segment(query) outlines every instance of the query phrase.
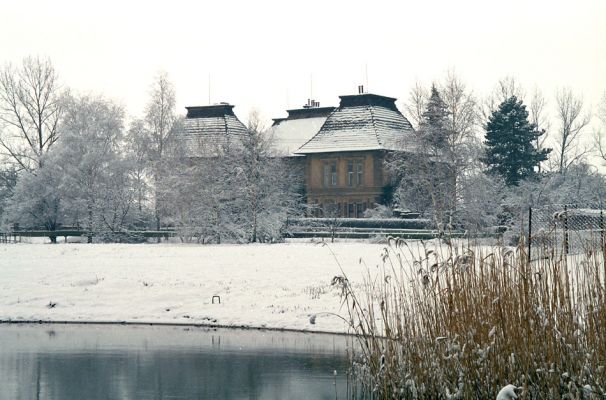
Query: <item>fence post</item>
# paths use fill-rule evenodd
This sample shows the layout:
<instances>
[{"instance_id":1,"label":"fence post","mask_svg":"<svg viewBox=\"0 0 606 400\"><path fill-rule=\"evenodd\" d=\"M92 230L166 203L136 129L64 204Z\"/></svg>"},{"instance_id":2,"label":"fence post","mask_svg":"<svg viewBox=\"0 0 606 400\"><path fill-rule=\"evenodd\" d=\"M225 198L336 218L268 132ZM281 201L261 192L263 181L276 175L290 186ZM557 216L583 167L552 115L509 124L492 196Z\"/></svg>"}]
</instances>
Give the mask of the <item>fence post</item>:
<instances>
[{"instance_id":1,"label":"fence post","mask_svg":"<svg viewBox=\"0 0 606 400\"><path fill-rule=\"evenodd\" d=\"M569 252L569 241L568 226L568 222L567 205L565 205L564 208L564 248L566 256Z\"/></svg>"},{"instance_id":2,"label":"fence post","mask_svg":"<svg viewBox=\"0 0 606 400\"><path fill-rule=\"evenodd\" d=\"M602 249L606 246L605 237L604 225L603 210L601 206L600 208L600 223L601 241L601 245Z\"/></svg>"},{"instance_id":3,"label":"fence post","mask_svg":"<svg viewBox=\"0 0 606 400\"><path fill-rule=\"evenodd\" d=\"M528 253L527 258L528 256L528 263L532 262L531 261L531 257L532 239L532 206L529 206L528 211Z\"/></svg>"}]
</instances>

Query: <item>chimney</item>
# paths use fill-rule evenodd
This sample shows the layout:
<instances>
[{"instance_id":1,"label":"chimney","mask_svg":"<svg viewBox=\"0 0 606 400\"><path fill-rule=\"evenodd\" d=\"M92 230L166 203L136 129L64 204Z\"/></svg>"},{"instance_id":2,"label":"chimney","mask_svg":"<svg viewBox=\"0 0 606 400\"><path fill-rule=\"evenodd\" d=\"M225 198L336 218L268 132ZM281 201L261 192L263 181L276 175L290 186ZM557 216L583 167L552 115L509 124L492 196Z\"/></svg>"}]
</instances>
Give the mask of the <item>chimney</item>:
<instances>
[{"instance_id":1,"label":"chimney","mask_svg":"<svg viewBox=\"0 0 606 400\"><path fill-rule=\"evenodd\" d=\"M358 94L364 94L364 87L363 85L359 85L358 88Z\"/></svg>"}]
</instances>

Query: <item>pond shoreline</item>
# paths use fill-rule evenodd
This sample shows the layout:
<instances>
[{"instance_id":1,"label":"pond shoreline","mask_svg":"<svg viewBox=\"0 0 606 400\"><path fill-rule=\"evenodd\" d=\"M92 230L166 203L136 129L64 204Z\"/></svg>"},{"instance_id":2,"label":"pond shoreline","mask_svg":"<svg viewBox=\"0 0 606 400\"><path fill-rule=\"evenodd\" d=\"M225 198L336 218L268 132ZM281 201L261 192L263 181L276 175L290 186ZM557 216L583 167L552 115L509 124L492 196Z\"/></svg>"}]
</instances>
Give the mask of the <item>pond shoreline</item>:
<instances>
[{"instance_id":1,"label":"pond shoreline","mask_svg":"<svg viewBox=\"0 0 606 400\"><path fill-rule=\"evenodd\" d=\"M356 335L353 333L334 331L312 330L290 328L268 327L259 326L239 325L205 324L193 323L148 322L118 321L86 321L64 320L0 320L0 325L50 325L54 324L61 325L108 325L131 326L156 326L179 327L188 327L214 329L254 330L257 331L282 332L307 333L314 334L345 336L355 337Z\"/></svg>"}]
</instances>

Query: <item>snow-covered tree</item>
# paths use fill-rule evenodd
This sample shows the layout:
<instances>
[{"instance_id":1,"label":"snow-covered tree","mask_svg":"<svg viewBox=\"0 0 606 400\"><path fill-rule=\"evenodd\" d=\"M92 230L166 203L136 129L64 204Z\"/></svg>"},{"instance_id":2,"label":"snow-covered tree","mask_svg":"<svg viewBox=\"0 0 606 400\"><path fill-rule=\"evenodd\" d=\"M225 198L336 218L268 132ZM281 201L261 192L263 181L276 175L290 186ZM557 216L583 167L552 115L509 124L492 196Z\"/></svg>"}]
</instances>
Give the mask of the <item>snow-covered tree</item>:
<instances>
[{"instance_id":1,"label":"snow-covered tree","mask_svg":"<svg viewBox=\"0 0 606 400\"><path fill-rule=\"evenodd\" d=\"M60 189L61 181L61 176L52 165L47 162L48 155L44 155L41 167L37 169L35 174L26 171L22 171L12 192L4 218L4 222L12 224L16 223L25 228L43 229L49 231L55 231L63 220L64 210ZM56 243L56 236L50 234L51 243Z\"/></svg>"},{"instance_id":2,"label":"snow-covered tree","mask_svg":"<svg viewBox=\"0 0 606 400\"><path fill-rule=\"evenodd\" d=\"M448 162L448 139L449 133L447 129L449 112L434 83L427 99L421 100L421 90L418 86L413 88L411 98L415 102L422 102L425 108L420 114L418 125L415 135L414 151L396 152L390 156L388 164L393 176L397 179L398 185L393 195L400 206L417 212L438 214L437 219L442 222L442 215L447 207L446 197L450 194L444 190L450 181L447 175L443 173ZM407 138L403 146L410 148L410 139ZM409 108L416 110L417 106Z\"/></svg>"},{"instance_id":3,"label":"snow-covered tree","mask_svg":"<svg viewBox=\"0 0 606 400\"><path fill-rule=\"evenodd\" d=\"M550 149L537 150L535 146L537 138L544 133L537 131L535 126L528 121L528 113L524 104L513 95L501 104L497 110L492 113L485 127L486 131L485 138L486 154L482 159L490 173L495 173L503 177L508 185L516 185L522 180L532 176L536 173L535 169L541 161L546 160Z\"/></svg>"},{"instance_id":4,"label":"snow-covered tree","mask_svg":"<svg viewBox=\"0 0 606 400\"><path fill-rule=\"evenodd\" d=\"M446 221L448 215L457 208L458 192L461 177L466 173L473 161L473 155L469 149L473 148L476 113L475 101L457 76L450 73L440 87L432 85L428 95L424 97L422 89L414 87L410 97L416 105L408 105L406 109L415 111L419 116L416 141L413 145L414 151L406 151L393 154L388 163L389 168L399 184L394 194L400 206L424 213L431 213L439 224ZM410 149L411 145L409 139L402 147ZM419 113L420 106L425 108Z\"/></svg>"},{"instance_id":5,"label":"snow-covered tree","mask_svg":"<svg viewBox=\"0 0 606 400\"><path fill-rule=\"evenodd\" d=\"M215 242L232 241L240 242L246 240L245 227L241 220L243 211L241 207L243 192L240 176L242 160L239 141L232 137L214 138L201 137L198 142L177 140L172 143L165 161L165 172L161 189L158 194L165 201L165 221L175 227L183 241ZM190 157L196 153L197 157Z\"/></svg>"},{"instance_id":6,"label":"snow-covered tree","mask_svg":"<svg viewBox=\"0 0 606 400\"><path fill-rule=\"evenodd\" d=\"M167 204L166 221L175 226L183 241L196 240L200 242L252 242L274 240L281 238L288 217L298 211L296 190L298 182L291 178L291 170L285 160L272 154L271 140L256 114L251 114L247 131L244 135L234 135L218 138L201 136L197 142L176 139L170 152L164 189L160 194ZM190 158L188 154L198 154Z\"/></svg>"},{"instance_id":7,"label":"snow-covered tree","mask_svg":"<svg viewBox=\"0 0 606 400\"><path fill-rule=\"evenodd\" d=\"M132 212L135 226L141 229L144 229L151 225L152 219L155 219L155 210L150 213L149 210L153 205L153 193L151 185L153 177L149 156L150 152L151 140L143 120L134 120L131 124L124 140L124 154L127 161L130 180L135 197L134 209Z\"/></svg>"},{"instance_id":8,"label":"snow-covered tree","mask_svg":"<svg viewBox=\"0 0 606 400\"><path fill-rule=\"evenodd\" d=\"M0 225L3 220L3 216L8 205L8 202L13 193L13 191L17 183L17 172L15 168L11 166L8 166L0 170Z\"/></svg>"},{"instance_id":9,"label":"snow-covered tree","mask_svg":"<svg viewBox=\"0 0 606 400\"><path fill-rule=\"evenodd\" d=\"M426 108L422 114L422 118L416 134L420 137L422 143L438 150L443 151L447 149L450 133L448 129L449 122L448 118L450 113L445 102L443 101L437 88L434 83L431 88L430 96L426 103Z\"/></svg>"},{"instance_id":10,"label":"snow-covered tree","mask_svg":"<svg viewBox=\"0 0 606 400\"><path fill-rule=\"evenodd\" d=\"M440 87L440 95L445 104L448 114L446 128L448 133L447 148L446 152L452 171L452 178L453 200L452 209L455 210L460 199L459 193L462 177L478 167L477 162L480 146L477 137L479 114L477 101L473 93L454 72L449 72Z\"/></svg>"},{"instance_id":11,"label":"snow-covered tree","mask_svg":"<svg viewBox=\"0 0 606 400\"><path fill-rule=\"evenodd\" d=\"M129 191L129 183L123 175L126 171L117 147L122 139L124 112L122 107L102 97L81 96L71 98L66 104L65 116L61 126L62 136L48 162L56 168L61 177L61 189L66 209L74 222L83 224L90 233L88 240L92 243L92 232L104 229L116 230L116 220L124 221L125 208L130 208L130 200L126 199L126 204L118 200L126 195L122 191ZM107 216L106 212L117 215Z\"/></svg>"},{"instance_id":12,"label":"snow-covered tree","mask_svg":"<svg viewBox=\"0 0 606 400\"><path fill-rule=\"evenodd\" d=\"M286 162L272 153L271 137L261 121L258 113L254 111L250 114L246 134L241 140L241 163L237 169L241 182L243 193L243 217L248 227L248 241L255 242L278 238L289 214L295 212L296 205L295 190L297 182L293 181Z\"/></svg>"},{"instance_id":13,"label":"snow-covered tree","mask_svg":"<svg viewBox=\"0 0 606 400\"><path fill-rule=\"evenodd\" d=\"M150 97L146 107L144 119L144 127L148 137L148 156L151 164L154 199L154 209L156 224L156 230L160 229L163 210L163 200L159 194L165 190L162 187L165 168L164 164L167 148L169 144L171 134L174 130L177 117L175 110L176 95L174 87L167 74L161 71L156 77L151 87Z\"/></svg>"}]
</instances>

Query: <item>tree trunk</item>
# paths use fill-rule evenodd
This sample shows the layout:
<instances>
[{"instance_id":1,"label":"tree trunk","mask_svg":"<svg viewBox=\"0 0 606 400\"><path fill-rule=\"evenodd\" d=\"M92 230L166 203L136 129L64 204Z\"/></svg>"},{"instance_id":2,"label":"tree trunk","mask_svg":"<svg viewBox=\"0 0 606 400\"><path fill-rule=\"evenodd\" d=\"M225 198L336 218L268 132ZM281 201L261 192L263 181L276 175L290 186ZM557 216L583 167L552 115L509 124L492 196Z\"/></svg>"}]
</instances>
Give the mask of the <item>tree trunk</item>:
<instances>
[{"instance_id":1,"label":"tree trunk","mask_svg":"<svg viewBox=\"0 0 606 400\"><path fill-rule=\"evenodd\" d=\"M156 208L156 229L159 233L160 229L160 219L158 214L158 210ZM161 242L161 238L158 234L157 239L157 243L159 243Z\"/></svg>"},{"instance_id":2,"label":"tree trunk","mask_svg":"<svg viewBox=\"0 0 606 400\"><path fill-rule=\"evenodd\" d=\"M88 230L87 243L93 243L93 233L92 235L93 227L93 215L92 206L89 202L88 209Z\"/></svg>"},{"instance_id":3,"label":"tree trunk","mask_svg":"<svg viewBox=\"0 0 606 400\"><path fill-rule=\"evenodd\" d=\"M155 184L154 192L155 202L155 206L154 204L155 209L156 229L159 233L161 227L160 220L160 216L158 194L159 193L158 188L158 182L159 180L157 174L154 176ZM161 243L161 237L157 235L157 243Z\"/></svg>"}]
</instances>

